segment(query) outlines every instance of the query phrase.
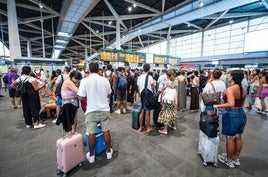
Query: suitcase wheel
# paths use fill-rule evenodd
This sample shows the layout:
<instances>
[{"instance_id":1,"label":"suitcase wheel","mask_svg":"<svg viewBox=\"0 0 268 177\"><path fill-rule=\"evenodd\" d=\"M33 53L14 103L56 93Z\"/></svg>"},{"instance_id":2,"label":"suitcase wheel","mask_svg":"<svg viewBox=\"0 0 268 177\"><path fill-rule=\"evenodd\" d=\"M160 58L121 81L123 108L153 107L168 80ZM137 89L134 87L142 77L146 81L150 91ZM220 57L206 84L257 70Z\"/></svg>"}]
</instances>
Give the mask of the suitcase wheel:
<instances>
[{"instance_id":1,"label":"suitcase wheel","mask_svg":"<svg viewBox=\"0 0 268 177\"><path fill-rule=\"evenodd\" d=\"M206 167L207 167L207 162L203 162L202 165Z\"/></svg>"},{"instance_id":2,"label":"suitcase wheel","mask_svg":"<svg viewBox=\"0 0 268 177\"><path fill-rule=\"evenodd\" d=\"M62 174L61 173L61 172L58 168L56 171L57 176L58 175Z\"/></svg>"},{"instance_id":3,"label":"suitcase wheel","mask_svg":"<svg viewBox=\"0 0 268 177\"><path fill-rule=\"evenodd\" d=\"M213 166L217 168L217 163L213 163Z\"/></svg>"},{"instance_id":4,"label":"suitcase wheel","mask_svg":"<svg viewBox=\"0 0 268 177\"><path fill-rule=\"evenodd\" d=\"M79 163L78 167L79 166L80 168L83 164L83 163L84 162Z\"/></svg>"}]
</instances>

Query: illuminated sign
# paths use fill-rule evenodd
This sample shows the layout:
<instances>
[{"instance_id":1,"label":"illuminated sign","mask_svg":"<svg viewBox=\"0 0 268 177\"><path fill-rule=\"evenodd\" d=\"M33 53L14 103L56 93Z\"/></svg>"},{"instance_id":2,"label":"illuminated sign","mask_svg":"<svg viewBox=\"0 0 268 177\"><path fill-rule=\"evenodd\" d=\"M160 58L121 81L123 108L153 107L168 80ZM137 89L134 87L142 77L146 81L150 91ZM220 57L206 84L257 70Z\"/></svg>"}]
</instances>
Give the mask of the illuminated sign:
<instances>
[{"instance_id":1,"label":"illuminated sign","mask_svg":"<svg viewBox=\"0 0 268 177\"><path fill-rule=\"evenodd\" d=\"M106 61L124 62L135 63L143 63L145 62L145 58L146 54L145 53L131 52L126 51L122 50L105 49L101 49L100 55L100 59Z\"/></svg>"},{"instance_id":2,"label":"illuminated sign","mask_svg":"<svg viewBox=\"0 0 268 177\"><path fill-rule=\"evenodd\" d=\"M169 56L165 55L154 55L153 58L154 63L157 64L163 64L178 65L180 62L180 58L176 57Z\"/></svg>"}]
</instances>

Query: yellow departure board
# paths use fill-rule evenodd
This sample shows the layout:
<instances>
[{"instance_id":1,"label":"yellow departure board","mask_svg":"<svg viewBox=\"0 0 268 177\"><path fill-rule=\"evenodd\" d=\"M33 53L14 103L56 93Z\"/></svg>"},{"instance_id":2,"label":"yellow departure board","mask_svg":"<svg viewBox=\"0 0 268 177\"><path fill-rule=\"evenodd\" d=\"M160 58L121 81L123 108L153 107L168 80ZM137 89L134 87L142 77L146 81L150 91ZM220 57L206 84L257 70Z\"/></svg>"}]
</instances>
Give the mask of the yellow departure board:
<instances>
[{"instance_id":1,"label":"yellow departure board","mask_svg":"<svg viewBox=\"0 0 268 177\"><path fill-rule=\"evenodd\" d=\"M134 53L117 50L113 51L102 51L100 52L100 56L101 60L106 61L113 61L134 63L143 63L145 60L145 53Z\"/></svg>"}]
</instances>

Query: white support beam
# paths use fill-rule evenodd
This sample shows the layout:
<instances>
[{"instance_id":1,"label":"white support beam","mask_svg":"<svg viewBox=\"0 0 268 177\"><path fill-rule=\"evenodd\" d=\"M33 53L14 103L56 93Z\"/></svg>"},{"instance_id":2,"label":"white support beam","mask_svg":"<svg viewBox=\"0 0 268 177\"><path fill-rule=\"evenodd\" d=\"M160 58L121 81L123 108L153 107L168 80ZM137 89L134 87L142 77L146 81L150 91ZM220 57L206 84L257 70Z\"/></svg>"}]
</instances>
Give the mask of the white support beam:
<instances>
[{"instance_id":1,"label":"white support beam","mask_svg":"<svg viewBox=\"0 0 268 177\"><path fill-rule=\"evenodd\" d=\"M117 20L119 20L120 24L126 29L128 29L124 23L120 18L118 14L112 6L108 0L104 0L104 1L108 7L109 9Z\"/></svg>"},{"instance_id":2,"label":"white support beam","mask_svg":"<svg viewBox=\"0 0 268 177\"><path fill-rule=\"evenodd\" d=\"M60 14L56 11L50 7L43 3L42 4L44 9L46 9L50 11L50 12L59 16ZM40 1L38 0L28 0L35 4L39 6Z\"/></svg>"},{"instance_id":3,"label":"white support beam","mask_svg":"<svg viewBox=\"0 0 268 177\"><path fill-rule=\"evenodd\" d=\"M38 37L30 37L29 40L33 41L37 40L41 40L43 38L40 36L36 36ZM53 36L44 36L44 38L51 38Z\"/></svg>"},{"instance_id":4,"label":"white support beam","mask_svg":"<svg viewBox=\"0 0 268 177\"><path fill-rule=\"evenodd\" d=\"M144 35L150 36L156 38L158 38L164 40L167 38L160 36L152 34L146 34Z\"/></svg>"},{"instance_id":5,"label":"white support beam","mask_svg":"<svg viewBox=\"0 0 268 177\"><path fill-rule=\"evenodd\" d=\"M22 19L22 21L20 23L24 24L33 22L38 21L40 21L40 16L36 17L34 17ZM56 15L45 15L47 16L42 16L42 18L43 20L50 19L58 16Z\"/></svg>"},{"instance_id":6,"label":"white support beam","mask_svg":"<svg viewBox=\"0 0 268 177\"><path fill-rule=\"evenodd\" d=\"M165 0L162 0L162 14L164 14L165 8Z\"/></svg>"},{"instance_id":7,"label":"white support beam","mask_svg":"<svg viewBox=\"0 0 268 177\"><path fill-rule=\"evenodd\" d=\"M140 37L139 35L138 37L139 41L142 47L143 49L144 47L141 37L140 39Z\"/></svg>"},{"instance_id":8,"label":"white support beam","mask_svg":"<svg viewBox=\"0 0 268 177\"><path fill-rule=\"evenodd\" d=\"M211 21L204 29L205 31L207 29L214 24L224 16L229 10L225 10L218 18Z\"/></svg>"},{"instance_id":9,"label":"white support beam","mask_svg":"<svg viewBox=\"0 0 268 177\"><path fill-rule=\"evenodd\" d=\"M125 0L125 1L133 4L137 4L135 5L145 9L155 13L157 14L161 14L161 11L158 10L146 5L141 3L134 0Z\"/></svg>"},{"instance_id":10,"label":"white support beam","mask_svg":"<svg viewBox=\"0 0 268 177\"><path fill-rule=\"evenodd\" d=\"M221 16L222 19L235 18L247 17L254 16L268 16L268 12L248 12L246 13L229 13L225 14L222 18ZM199 19L218 19L220 15L213 14L213 15L206 16Z\"/></svg>"},{"instance_id":11,"label":"white support beam","mask_svg":"<svg viewBox=\"0 0 268 177\"><path fill-rule=\"evenodd\" d=\"M94 48L90 48L90 46L86 45L79 41L75 39L70 39L72 40L84 47L91 49L92 49ZM82 48L82 50L83 50L83 49ZM95 50L96 49L94 49L94 50Z\"/></svg>"},{"instance_id":12,"label":"white support beam","mask_svg":"<svg viewBox=\"0 0 268 177\"><path fill-rule=\"evenodd\" d=\"M106 39L105 39L93 29L92 28L82 21L81 23L88 29L96 36L104 41L106 44L109 43Z\"/></svg>"},{"instance_id":13,"label":"white support beam","mask_svg":"<svg viewBox=\"0 0 268 177\"><path fill-rule=\"evenodd\" d=\"M35 6L29 5L21 3L16 3L16 6L19 7L26 8L27 9L34 10L38 12L40 12L40 7L38 6L39 7ZM55 15L59 16L59 13L55 14L54 12L56 11L51 11L43 8L42 11L45 13L49 13L50 14L51 13Z\"/></svg>"},{"instance_id":14,"label":"white support beam","mask_svg":"<svg viewBox=\"0 0 268 177\"><path fill-rule=\"evenodd\" d=\"M134 14L132 15L120 15L120 19L123 20L137 19L142 18L146 18L158 16L158 14Z\"/></svg>"},{"instance_id":15,"label":"white support beam","mask_svg":"<svg viewBox=\"0 0 268 177\"><path fill-rule=\"evenodd\" d=\"M90 17L84 18L84 21L94 20L101 21L111 21L112 20L113 21L117 19L113 16L96 16L94 17Z\"/></svg>"},{"instance_id":16,"label":"white support beam","mask_svg":"<svg viewBox=\"0 0 268 177\"><path fill-rule=\"evenodd\" d=\"M102 26L105 26L111 28L116 29L116 26L107 24L108 23L104 23L96 21L84 19L83 21L84 21L95 24Z\"/></svg>"},{"instance_id":17,"label":"white support beam","mask_svg":"<svg viewBox=\"0 0 268 177\"><path fill-rule=\"evenodd\" d=\"M193 30L171 30L170 34L176 34L185 33L190 32L188 33L195 31ZM163 30L159 31L152 32L152 34L168 34L168 31L161 31Z\"/></svg>"},{"instance_id":18,"label":"white support beam","mask_svg":"<svg viewBox=\"0 0 268 177\"><path fill-rule=\"evenodd\" d=\"M204 29L202 28L201 27L189 22L185 22L185 24L186 24L197 29L202 30Z\"/></svg>"}]
</instances>

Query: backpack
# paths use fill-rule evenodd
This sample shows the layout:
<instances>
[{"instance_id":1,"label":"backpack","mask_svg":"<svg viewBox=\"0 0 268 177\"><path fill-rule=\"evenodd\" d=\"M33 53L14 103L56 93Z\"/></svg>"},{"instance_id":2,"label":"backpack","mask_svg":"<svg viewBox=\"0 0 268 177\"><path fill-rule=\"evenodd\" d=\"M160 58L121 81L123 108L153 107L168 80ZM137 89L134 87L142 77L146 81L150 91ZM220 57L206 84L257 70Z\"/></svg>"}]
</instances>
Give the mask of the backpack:
<instances>
[{"instance_id":1,"label":"backpack","mask_svg":"<svg viewBox=\"0 0 268 177\"><path fill-rule=\"evenodd\" d=\"M63 79L63 75L61 75L61 82L57 84L59 85L57 85L55 91L55 95L59 97L61 97L61 90L64 80Z\"/></svg>"},{"instance_id":2,"label":"backpack","mask_svg":"<svg viewBox=\"0 0 268 177\"><path fill-rule=\"evenodd\" d=\"M104 77L108 79L110 83L111 87L113 83L113 74L112 70L108 76L105 70L104 75Z\"/></svg>"},{"instance_id":3,"label":"backpack","mask_svg":"<svg viewBox=\"0 0 268 177\"><path fill-rule=\"evenodd\" d=\"M120 76L118 77L117 78L117 89L122 90L126 90L127 88L127 81L125 77L121 76Z\"/></svg>"},{"instance_id":4,"label":"backpack","mask_svg":"<svg viewBox=\"0 0 268 177\"><path fill-rule=\"evenodd\" d=\"M2 79L5 84L7 85L8 83L8 74L6 74Z\"/></svg>"},{"instance_id":5,"label":"backpack","mask_svg":"<svg viewBox=\"0 0 268 177\"><path fill-rule=\"evenodd\" d=\"M35 73L35 77L36 79L40 79L41 77L41 71L38 72L40 73L33 72Z\"/></svg>"},{"instance_id":6,"label":"backpack","mask_svg":"<svg viewBox=\"0 0 268 177\"><path fill-rule=\"evenodd\" d=\"M152 91L147 88L148 82L148 76L147 74L145 81L145 86L141 93L141 99L143 106L144 104L146 108L153 109L157 106L157 99L154 95Z\"/></svg>"},{"instance_id":7,"label":"backpack","mask_svg":"<svg viewBox=\"0 0 268 177\"><path fill-rule=\"evenodd\" d=\"M20 81L16 89L15 95L18 97L23 97L27 95L28 91L27 87L25 83L25 80L29 79L28 78L28 77L22 81L20 77Z\"/></svg>"}]
</instances>

